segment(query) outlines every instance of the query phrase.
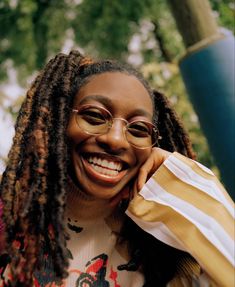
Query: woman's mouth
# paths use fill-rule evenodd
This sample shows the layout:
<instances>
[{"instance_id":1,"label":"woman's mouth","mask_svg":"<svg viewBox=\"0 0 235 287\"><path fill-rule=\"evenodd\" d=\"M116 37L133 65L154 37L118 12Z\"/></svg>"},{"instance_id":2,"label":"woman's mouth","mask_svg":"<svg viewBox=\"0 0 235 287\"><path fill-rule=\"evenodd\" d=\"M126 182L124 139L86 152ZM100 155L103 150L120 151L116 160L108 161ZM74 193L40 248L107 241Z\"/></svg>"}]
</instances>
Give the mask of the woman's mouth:
<instances>
[{"instance_id":1,"label":"woman's mouth","mask_svg":"<svg viewBox=\"0 0 235 287\"><path fill-rule=\"evenodd\" d=\"M101 181L104 182L115 183L121 180L125 175L127 171L127 165L123 162L108 157L110 156L94 155L87 155L83 157L82 158L83 164L88 175L94 179L95 180Z\"/></svg>"},{"instance_id":2,"label":"woman's mouth","mask_svg":"<svg viewBox=\"0 0 235 287\"><path fill-rule=\"evenodd\" d=\"M102 174L111 176L115 176L120 172L122 168L122 164L119 162L109 161L106 159L102 159L98 157L94 157L90 156L87 160L92 166L96 171Z\"/></svg>"}]
</instances>

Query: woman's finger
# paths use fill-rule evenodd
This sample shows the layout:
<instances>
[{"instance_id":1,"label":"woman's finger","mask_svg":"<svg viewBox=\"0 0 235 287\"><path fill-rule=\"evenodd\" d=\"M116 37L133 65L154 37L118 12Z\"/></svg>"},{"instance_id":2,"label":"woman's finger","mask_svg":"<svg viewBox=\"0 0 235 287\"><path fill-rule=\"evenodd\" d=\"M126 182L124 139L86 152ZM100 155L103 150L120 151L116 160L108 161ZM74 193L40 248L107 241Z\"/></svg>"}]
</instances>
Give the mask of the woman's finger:
<instances>
[{"instance_id":1,"label":"woman's finger","mask_svg":"<svg viewBox=\"0 0 235 287\"><path fill-rule=\"evenodd\" d=\"M171 153L160 148L154 147L149 157L140 169L139 173L137 187L138 185L138 190L141 190L146 181L152 176L161 165L167 158Z\"/></svg>"}]
</instances>

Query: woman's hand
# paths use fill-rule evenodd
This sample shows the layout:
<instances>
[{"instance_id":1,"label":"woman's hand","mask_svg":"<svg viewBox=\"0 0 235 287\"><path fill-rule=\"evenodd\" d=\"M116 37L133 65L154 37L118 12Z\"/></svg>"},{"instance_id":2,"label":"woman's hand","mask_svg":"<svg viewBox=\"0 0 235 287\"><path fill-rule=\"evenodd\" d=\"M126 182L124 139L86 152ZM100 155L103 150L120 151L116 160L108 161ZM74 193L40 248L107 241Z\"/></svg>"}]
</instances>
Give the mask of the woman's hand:
<instances>
[{"instance_id":1,"label":"woman's hand","mask_svg":"<svg viewBox=\"0 0 235 287\"><path fill-rule=\"evenodd\" d=\"M138 193L142 188L143 186L146 182L155 172L161 165L171 154L171 153L167 151L157 147L153 147L150 155L143 165L141 167L139 171L138 178L136 184L136 188Z\"/></svg>"}]
</instances>

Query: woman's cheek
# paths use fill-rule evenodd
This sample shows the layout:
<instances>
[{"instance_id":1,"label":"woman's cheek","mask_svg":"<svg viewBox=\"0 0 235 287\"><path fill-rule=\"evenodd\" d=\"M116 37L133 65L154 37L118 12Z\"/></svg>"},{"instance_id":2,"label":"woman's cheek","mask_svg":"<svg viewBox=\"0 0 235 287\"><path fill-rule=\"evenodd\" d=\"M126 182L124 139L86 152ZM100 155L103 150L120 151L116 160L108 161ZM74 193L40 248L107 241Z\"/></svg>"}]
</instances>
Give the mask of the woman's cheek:
<instances>
[{"instance_id":1,"label":"woman's cheek","mask_svg":"<svg viewBox=\"0 0 235 287\"><path fill-rule=\"evenodd\" d=\"M137 159L138 157L138 162L140 166L145 163L145 162L149 157L151 154L152 148L150 147L151 148L144 149L140 149L136 151Z\"/></svg>"}]
</instances>

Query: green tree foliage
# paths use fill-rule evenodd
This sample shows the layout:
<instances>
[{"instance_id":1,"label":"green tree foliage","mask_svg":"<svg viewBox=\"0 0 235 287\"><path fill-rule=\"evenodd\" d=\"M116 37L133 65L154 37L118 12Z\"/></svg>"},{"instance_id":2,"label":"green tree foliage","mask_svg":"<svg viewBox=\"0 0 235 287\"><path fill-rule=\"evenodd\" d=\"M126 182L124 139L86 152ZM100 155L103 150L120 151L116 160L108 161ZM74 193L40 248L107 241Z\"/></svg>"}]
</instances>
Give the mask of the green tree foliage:
<instances>
[{"instance_id":1,"label":"green tree foliage","mask_svg":"<svg viewBox=\"0 0 235 287\"><path fill-rule=\"evenodd\" d=\"M17 1L1 0L0 5L0 79L6 79L6 60L11 59L14 66L20 73L20 78L23 79L42 67L51 55L59 52L65 41L68 36L68 30L74 37L75 45L83 48L90 55L100 57L109 57L121 59L125 61L128 54L128 44L133 34L138 32L140 28L142 19L147 19L153 23L154 29L149 36L156 39L158 49L150 49L143 46L142 49L143 55L146 61L152 61L153 59L170 61L181 54L182 46L180 36L174 33L176 30L174 26L174 22L165 1L161 0L156 1L148 0L113 0L115 1L105 0L96 1L90 0L85 0L78 5L75 0L23 0Z\"/></svg>"},{"instance_id":2,"label":"green tree foliage","mask_svg":"<svg viewBox=\"0 0 235 287\"><path fill-rule=\"evenodd\" d=\"M76 7L75 11L76 15L73 22L73 28L75 32L75 38L77 43L84 47L86 47L89 52L95 55L118 58L128 52L128 44L131 36L137 29L137 25L140 18L142 17L151 1L149 0L127 0L129 1L123 0L116 1L104 0L100 1L86 0Z\"/></svg>"},{"instance_id":3,"label":"green tree foliage","mask_svg":"<svg viewBox=\"0 0 235 287\"><path fill-rule=\"evenodd\" d=\"M47 60L49 56L59 51L65 40L65 32L68 27L69 23L64 15L65 15L69 8L65 1L61 0L25 0L15 1L4 0L0 2L0 62L1 78L6 79L6 60L11 59L15 68L19 71L21 79L28 76L43 66Z\"/></svg>"},{"instance_id":4,"label":"green tree foliage","mask_svg":"<svg viewBox=\"0 0 235 287\"><path fill-rule=\"evenodd\" d=\"M234 31L235 25L235 2L230 0L210 0L211 6L215 13L217 13L217 19L220 26L225 27L235 33L235 29Z\"/></svg>"},{"instance_id":5,"label":"green tree foliage","mask_svg":"<svg viewBox=\"0 0 235 287\"><path fill-rule=\"evenodd\" d=\"M60 51L68 36L68 31L70 31L74 42L74 46L82 47L89 54L99 57L114 57L125 61L128 55L128 45L133 34L138 33L141 29L141 21L144 19L152 23L153 29L149 33L149 37L156 41L156 48L150 48L143 42L141 51L144 58L144 62L159 61L164 61L171 62L177 60L183 55L184 51L181 38L175 26L175 24L165 0L111 0L98 0L100 1L86 0L0 0L0 79L6 79L6 60L11 59L14 66L20 73L20 78L30 75L36 70L40 69L51 56ZM218 22L228 28L234 29L234 2L226 0L211 0L212 7L218 15Z\"/></svg>"},{"instance_id":6,"label":"green tree foliage","mask_svg":"<svg viewBox=\"0 0 235 287\"><path fill-rule=\"evenodd\" d=\"M160 0L156 1L150 0L127 0L116 1L104 0L100 1L86 0L77 6L74 12L76 16L72 22L75 35L76 42L86 50L90 54L95 56L110 57L125 60L128 53L128 44L133 34L138 33L141 28L141 20L145 19L152 23L153 29L150 31L148 37L156 40L157 49L148 48L143 42L142 51L145 61L153 61L153 59L160 61L171 61L178 58L184 51L181 38L177 30L172 16L165 0Z\"/></svg>"}]
</instances>

